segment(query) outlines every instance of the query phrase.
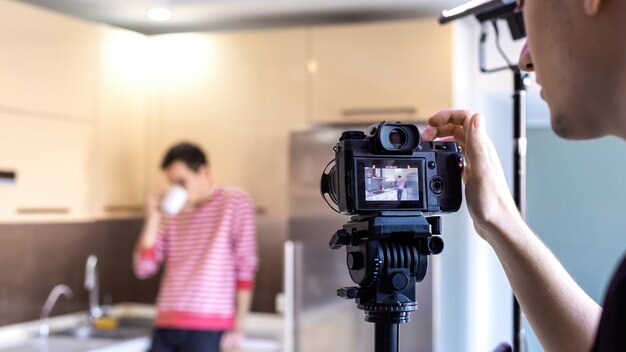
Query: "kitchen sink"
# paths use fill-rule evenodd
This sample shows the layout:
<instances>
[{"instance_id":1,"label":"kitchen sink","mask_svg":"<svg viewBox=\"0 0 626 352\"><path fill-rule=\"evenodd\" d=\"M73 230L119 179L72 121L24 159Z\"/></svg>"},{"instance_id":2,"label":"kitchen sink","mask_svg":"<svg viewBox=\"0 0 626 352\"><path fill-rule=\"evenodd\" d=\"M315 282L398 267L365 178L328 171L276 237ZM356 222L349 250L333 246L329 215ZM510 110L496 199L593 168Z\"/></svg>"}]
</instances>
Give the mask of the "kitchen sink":
<instances>
[{"instance_id":1,"label":"kitchen sink","mask_svg":"<svg viewBox=\"0 0 626 352\"><path fill-rule=\"evenodd\" d=\"M124 340L148 336L151 334L153 320L144 318L120 318L118 321L118 326L115 328L98 328L91 326L81 326L76 328L54 332L51 333L50 336L63 336L72 337L80 339L101 339Z\"/></svg>"}]
</instances>

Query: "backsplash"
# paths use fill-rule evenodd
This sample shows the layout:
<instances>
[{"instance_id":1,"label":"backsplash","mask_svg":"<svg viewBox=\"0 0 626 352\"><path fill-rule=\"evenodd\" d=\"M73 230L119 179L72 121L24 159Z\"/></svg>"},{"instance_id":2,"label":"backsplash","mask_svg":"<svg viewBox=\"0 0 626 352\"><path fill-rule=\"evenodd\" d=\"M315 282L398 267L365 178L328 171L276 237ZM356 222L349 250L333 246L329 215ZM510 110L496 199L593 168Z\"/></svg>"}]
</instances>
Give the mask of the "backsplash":
<instances>
[{"instance_id":1,"label":"backsplash","mask_svg":"<svg viewBox=\"0 0 626 352\"><path fill-rule=\"evenodd\" d=\"M83 286L86 259L91 253L99 257L98 267L100 275L100 297L110 293L113 303L133 301L132 302L154 303L159 282L159 276L146 281L140 281L135 278L132 269L132 251L142 225L142 219L132 219L89 223L0 225L0 307L0 325L4 325L38 319L43 305L49 293L54 286L62 283L68 285L74 292L74 298L70 300L61 297L52 312L55 315L88 309L87 293Z\"/></svg>"},{"instance_id":2,"label":"backsplash","mask_svg":"<svg viewBox=\"0 0 626 352\"><path fill-rule=\"evenodd\" d=\"M91 254L97 255L100 278L100 298L110 294L113 303L127 302L154 303L161 275L147 280L136 280L132 268L132 252L143 223L143 219L128 219L92 222L94 223L0 225L0 326L38 319L47 296L54 286L62 283L71 287L75 295L71 301L60 297L51 314L56 315L88 309L87 293L83 286L86 259ZM286 236L285 221L273 219L258 219L260 266L257 277L253 310L260 312L274 312L274 296L282 290L282 245Z\"/></svg>"}]
</instances>

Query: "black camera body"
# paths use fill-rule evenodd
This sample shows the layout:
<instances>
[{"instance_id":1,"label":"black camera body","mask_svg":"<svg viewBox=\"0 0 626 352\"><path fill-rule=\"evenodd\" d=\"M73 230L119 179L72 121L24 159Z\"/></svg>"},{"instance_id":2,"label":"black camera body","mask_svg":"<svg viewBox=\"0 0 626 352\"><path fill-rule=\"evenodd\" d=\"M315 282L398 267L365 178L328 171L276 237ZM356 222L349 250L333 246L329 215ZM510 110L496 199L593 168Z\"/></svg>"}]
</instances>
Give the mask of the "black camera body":
<instances>
[{"instance_id":1,"label":"black camera body","mask_svg":"<svg viewBox=\"0 0 626 352\"><path fill-rule=\"evenodd\" d=\"M327 193L334 203L338 205L341 213L346 215L375 213L386 211L417 211L429 214L455 212L460 208L462 200L462 174L464 163L460 148L455 142L433 141L422 143L418 127L412 124L380 122L369 127L367 136L363 131L345 131L335 148L335 164L329 173L323 173L321 181L321 192L323 198Z\"/></svg>"}]
</instances>

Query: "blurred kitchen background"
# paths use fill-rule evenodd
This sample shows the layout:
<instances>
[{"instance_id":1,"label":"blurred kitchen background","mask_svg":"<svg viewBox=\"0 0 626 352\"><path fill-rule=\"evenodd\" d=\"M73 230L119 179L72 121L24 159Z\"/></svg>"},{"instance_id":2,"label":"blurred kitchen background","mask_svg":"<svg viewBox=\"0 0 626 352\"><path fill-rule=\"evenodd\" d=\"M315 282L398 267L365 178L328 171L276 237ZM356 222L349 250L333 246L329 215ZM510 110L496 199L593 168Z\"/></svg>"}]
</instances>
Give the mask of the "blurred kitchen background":
<instances>
[{"instance_id":1,"label":"blurred kitchen background","mask_svg":"<svg viewBox=\"0 0 626 352\"><path fill-rule=\"evenodd\" d=\"M478 69L479 24L471 18L442 27L435 21L441 10L461 4L463 0L206 1L200 0L0 0L0 311L0 351L144 351L160 278L139 282L132 273L131 253L141 227L145 196L166 187L158 166L165 149L182 139L198 143L207 150L215 179L248 191L256 202L260 263L247 339L241 351L373 351L373 326L364 322L354 303L335 297L335 287L350 285L343 252L328 250L328 238L348 218L334 214L318 195L319 176L332 155L332 147L343 129L359 129L379 120L406 120L422 125L429 115L446 108L468 108L483 112L509 179L512 174L512 80L510 72L482 75ZM621 162L626 146L615 139L573 143L558 139L550 130L549 114L534 85L529 91L528 154L528 221L592 297L601 302L611 272L626 245L624 207L626 188L617 182L626 170ZM474 232L466 208L444 218L445 252L432 259L427 278L418 288L419 309L401 332L402 351L488 351L512 338L512 293L494 252ZM92 293L99 293L99 304L129 322L111 336L79 336L68 333L84 320ZM59 284L54 296L73 290L73 299L61 297L51 309L49 345L33 337L48 294ZM504 51L515 61L523 42L514 42L502 25ZM171 19L157 22L146 18L147 9L165 6L173 11ZM491 42L486 50L492 65L504 63ZM83 283L95 269L100 286L88 291ZM528 327L528 351L542 350ZM89 255L97 256L97 267L85 267Z\"/></svg>"}]
</instances>

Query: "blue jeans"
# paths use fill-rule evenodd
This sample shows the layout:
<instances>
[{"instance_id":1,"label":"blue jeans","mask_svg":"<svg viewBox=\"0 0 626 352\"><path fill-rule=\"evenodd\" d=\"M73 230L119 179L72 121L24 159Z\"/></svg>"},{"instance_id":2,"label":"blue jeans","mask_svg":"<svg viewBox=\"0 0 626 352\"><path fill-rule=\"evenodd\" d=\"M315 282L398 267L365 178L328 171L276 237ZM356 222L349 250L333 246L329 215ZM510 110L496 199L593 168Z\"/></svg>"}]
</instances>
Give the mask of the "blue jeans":
<instances>
[{"instance_id":1,"label":"blue jeans","mask_svg":"<svg viewBox=\"0 0 626 352\"><path fill-rule=\"evenodd\" d=\"M220 342L224 331L196 330L168 329L157 328L154 332L150 352L220 352Z\"/></svg>"}]
</instances>

